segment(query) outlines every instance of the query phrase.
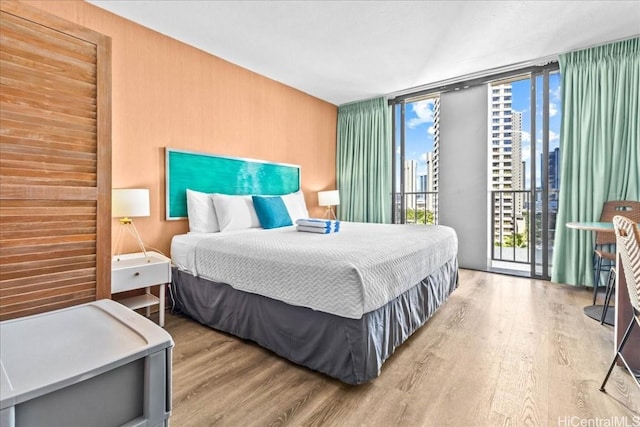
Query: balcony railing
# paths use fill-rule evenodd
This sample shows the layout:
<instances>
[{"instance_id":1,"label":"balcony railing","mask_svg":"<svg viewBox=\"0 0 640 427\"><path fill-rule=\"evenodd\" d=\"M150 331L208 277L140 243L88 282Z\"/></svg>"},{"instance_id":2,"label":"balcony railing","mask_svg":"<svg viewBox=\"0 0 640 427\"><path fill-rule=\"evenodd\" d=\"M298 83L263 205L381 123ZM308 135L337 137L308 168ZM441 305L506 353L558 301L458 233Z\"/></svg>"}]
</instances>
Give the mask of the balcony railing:
<instances>
[{"instance_id":1,"label":"balcony railing","mask_svg":"<svg viewBox=\"0 0 640 427\"><path fill-rule=\"evenodd\" d=\"M530 241L529 231L531 206L531 192L524 190L491 191L491 215L493 227L492 233L493 239L491 250L491 261L502 261L526 264L530 264L531 260Z\"/></svg>"},{"instance_id":2,"label":"balcony railing","mask_svg":"<svg viewBox=\"0 0 640 427\"><path fill-rule=\"evenodd\" d=\"M438 192L406 192L404 193L394 193L394 223L401 223L424 224L438 224L437 210L438 206Z\"/></svg>"}]
</instances>

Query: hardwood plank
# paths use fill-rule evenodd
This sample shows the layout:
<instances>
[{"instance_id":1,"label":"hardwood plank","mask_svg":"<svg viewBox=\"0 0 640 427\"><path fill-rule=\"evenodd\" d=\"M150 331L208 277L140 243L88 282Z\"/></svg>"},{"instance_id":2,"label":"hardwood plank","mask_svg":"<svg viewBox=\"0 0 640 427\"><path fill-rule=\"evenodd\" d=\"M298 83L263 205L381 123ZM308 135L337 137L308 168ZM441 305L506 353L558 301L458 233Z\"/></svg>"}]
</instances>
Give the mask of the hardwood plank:
<instances>
[{"instance_id":1,"label":"hardwood plank","mask_svg":"<svg viewBox=\"0 0 640 427\"><path fill-rule=\"evenodd\" d=\"M2 13L0 16L0 23L2 24L4 35L10 38L27 41L30 46L42 46L48 51L57 52L71 58L90 63L95 63L95 45L86 42L77 38L20 17L7 13Z\"/></svg>"},{"instance_id":2,"label":"hardwood plank","mask_svg":"<svg viewBox=\"0 0 640 427\"><path fill-rule=\"evenodd\" d=\"M52 173L45 173L33 174L39 176L30 176L22 170L8 169L0 168L0 174L6 174L3 178L3 184L14 186L44 186L48 185L53 189L56 187L79 187L84 186L92 188L96 187L97 180L87 180L88 176L81 174L66 174L66 176L58 176Z\"/></svg>"},{"instance_id":3,"label":"hardwood plank","mask_svg":"<svg viewBox=\"0 0 640 427\"><path fill-rule=\"evenodd\" d=\"M25 160L22 156L3 156L0 160L0 166L9 169L16 169L56 171L87 173L96 173L97 171L96 165L91 165L77 164L83 162L71 159L69 162L64 158L41 157L42 160L34 159L29 156L29 160Z\"/></svg>"},{"instance_id":4,"label":"hardwood plank","mask_svg":"<svg viewBox=\"0 0 640 427\"><path fill-rule=\"evenodd\" d=\"M47 104L43 100L39 102L22 99L20 101L12 99L9 97L3 97L7 100L0 102L0 107L4 110L24 115L37 116L52 124L58 124L62 126L73 124L79 127L82 126L87 130L94 133L96 124L95 113L91 111L77 111L73 113L63 112L58 112L55 106L51 106Z\"/></svg>"},{"instance_id":5,"label":"hardwood plank","mask_svg":"<svg viewBox=\"0 0 640 427\"><path fill-rule=\"evenodd\" d=\"M3 265L0 271L0 281L22 278L33 276L39 276L48 275L55 273L95 267L95 255L91 254L72 258L57 258L42 260L33 260L17 263Z\"/></svg>"},{"instance_id":6,"label":"hardwood plank","mask_svg":"<svg viewBox=\"0 0 640 427\"><path fill-rule=\"evenodd\" d=\"M13 263L19 260L23 260L32 257L35 259L47 259L50 254L58 252L65 253L68 251L78 251L83 254L85 249L90 249L95 251L95 240L91 240L91 236L86 236L84 241L58 242L52 242L48 244L41 244L29 246L23 246L17 245L10 248L3 246L0 250L0 265L7 263Z\"/></svg>"},{"instance_id":7,"label":"hardwood plank","mask_svg":"<svg viewBox=\"0 0 640 427\"><path fill-rule=\"evenodd\" d=\"M95 132L57 126L49 126L39 123L35 117L29 117L24 115L20 117L7 112L0 111L0 127L7 129L22 131L27 131L38 134L48 134L50 138L59 139L70 138L71 141L76 140L80 140L95 141ZM13 119L5 118L9 115L13 115Z\"/></svg>"},{"instance_id":8,"label":"hardwood plank","mask_svg":"<svg viewBox=\"0 0 640 427\"><path fill-rule=\"evenodd\" d=\"M45 288L47 284L59 286L65 286L68 284L80 282L79 278L83 278L91 277L95 282L95 265L90 262L80 267L75 267L82 264L66 264L67 269L59 268L55 271L50 271L43 274L35 271L29 276L17 277L4 280L0 283L0 296L16 295L23 293L31 292Z\"/></svg>"},{"instance_id":9,"label":"hardwood plank","mask_svg":"<svg viewBox=\"0 0 640 427\"><path fill-rule=\"evenodd\" d=\"M35 23L44 25L66 35L71 36L98 46L99 47L104 42L105 36L95 31L47 12L38 8L27 5L17 0L3 0L2 5L2 11L15 16Z\"/></svg>"},{"instance_id":10,"label":"hardwood plank","mask_svg":"<svg viewBox=\"0 0 640 427\"><path fill-rule=\"evenodd\" d=\"M171 314L167 314L166 327L175 340L173 380L174 406L171 423L183 426L217 425L272 426L463 426L558 425L559 419L575 416L584 421L617 417L632 425L640 410L640 391L622 369L616 368L605 395L597 390L612 358L612 329L583 316L582 307L590 304L590 291L546 282L466 270L460 270L460 286L429 321L398 349L383 367L380 377L364 385L350 386L282 359L252 343L207 328L189 319Z\"/></svg>"},{"instance_id":11,"label":"hardwood plank","mask_svg":"<svg viewBox=\"0 0 640 427\"><path fill-rule=\"evenodd\" d=\"M32 125L37 125L37 128L45 128L54 133L59 130L88 138L95 134L96 130L95 121L91 118L88 123L84 123L82 118L77 119L73 116L57 117L45 111L40 111L33 109L22 109L18 106L13 105L12 108L3 108L0 111L0 118L12 122L17 122Z\"/></svg>"},{"instance_id":12,"label":"hardwood plank","mask_svg":"<svg viewBox=\"0 0 640 427\"><path fill-rule=\"evenodd\" d=\"M51 245L88 242L95 242L95 234L91 234L81 234L63 235L45 236L15 239L16 238L6 239L6 237L3 241L2 253L8 253L11 248L19 247L25 249L31 246L30 250L40 247L50 247Z\"/></svg>"},{"instance_id":13,"label":"hardwood plank","mask_svg":"<svg viewBox=\"0 0 640 427\"><path fill-rule=\"evenodd\" d=\"M33 211L31 208L25 208L22 214L13 210L0 210L0 218L7 227L14 225L22 227L26 224L30 224L49 223L61 222L66 221L70 223L77 221L88 221L95 220L95 209L79 208L61 208L61 212L53 212L42 206L42 212ZM62 199L58 202L63 203L67 201ZM56 200L55 198L48 200Z\"/></svg>"},{"instance_id":14,"label":"hardwood plank","mask_svg":"<svg viewBox=\"0 0 640 427\"><path fill-rule=\"evenodd\" d=\"M8 85L13 88L19 88L23 87L25 83L40 83L37 92L45 90L55 91L75 97L78 96L90 98L95 95L96 88L95 75L87 76L80 73L75 73L68 70L62 74L56 69L50 67L48 63L40 65L32 61L28 61L22 58L11 57L6 60L0 59L0 66L2 67L4 76L16 84ZM18 62L14 61L16 58Z\"/></svg>"},{"instance_id":15,"label":"hardwood plank","mask_svg":"<svg viewBox=\"0 0 640 427\"><path fill-rule=\"evenodd\" d=\"M32 300L42 296L57 295L63 289L67 292L71 290L95 287L95 266L78 270L72 270L41 276L33 276L30 278L23 278L4 281L0 284L0 299L4 304L9 305L24 301L24 295L30 295Z\"/></svg>"},{"instance_id":16,"label":"hardwood plank","mask_svg":"<svg viewBox=\"0 0 640 427\"><path fill-rule=\"evenodd\" d=\"M18 87L0 86L0 101L6 104L11 104L27 106L43 110L61 113L73 116L79 116L95 119L97 118L95 101L91 100L88 102L81 102L56 96L40 93L43 91L30 91ZM0 57L6 54L0 50Z\"/></svg>"},{"instance_id":17,"label":"hardwood plank","mask_svg":"<svg viewBox=\"0 0 640 427\"><path fill-rule=\"evenodd\" d=\"M36 300L32 299L19 304L3 306L0 315L0 320L5 320L45 312L96 300L95 287L95 283L88 285L89 289L71 293L66 293L62 295L52 296Z\"/></svg>"},{"instance_id":18,"label":"hardwood plank","mask_svg":"<svg viewBox=\"0 0 640 427\"><path fill-rule=\"evenodd\" d=\"M32 129L4 128L0 128L0 147L3 152L10 152L23 153L26 155L39 153L53 155L60 155L68 157L89 158L96 158L96 141L94 137L85 138L36 132Z\"/></svg>"},{"instance_id":19,"label":"hardwood plank","mask_svg":"<svg viewBox=\"0 0 640 427\"><path fill-rule=\"evenodd\" d=\"M42 243L46 244L55 239L56 242L65 241L84 241L88 240L95 241L96 227L92 227L90 228L80 228L76 229L72 228L51 228L47 230L35 230L19 232L12 231L0 233L0 238L7 242L22 241L29 245L39 245ZM55 236L55 238L51 238L43 239L42 235ZM12 247L10 243L7 247Z\"/></svg>"},{"instance_id":20,"label":"hardwood plank","mask_svg":"<svg viewBox=\"0 0 640 427\"><path fill-rule=\"evenodd\" d=\"M64 247L51 248L47 251L36 253L29 253L29 252L18 254L0 256L0 266L11 265L34 261L34 262L59 258L76 256L95 255L95 246L91 244L84 244L82 245L67 245Z\"/></svg>"},{"instance_id":21,"label":"hardwood plank","mask_svg":"<svg viewBox=\"0 0 640 427\"><path fill-rule=\"evenodd\" d=\"M19 148L14 145L2 144L0 147L0 152L2 152L2 157L0 160L7 162L7 164L25 164L33 167L31 163L41 163L55 165L69 165L80 166L95 171L97 168L97 161L94 155L86 153L79 153L48 150L34 150L29 153L25 153L25 146ZM3 148L10 148L4 151ZM77 154L75 155L67 155L69 154Z\"/></svg>"},{"instance_id":22,"label":"hardwood plank","mask_svg":"<svg viewBox=\"0 0 640 427\"><path fill-rule=\"evenodd\" d=\"M0 63L9 63L46 73L53 74L95 83L96 77L96 68L95 63L86 62L62 63L43 56L37 57L33 57L33 51L20 51L14 46L8 46L0 52Z\"/></svg>"},{"instance_id":23,"label":"hardwood plank","mask_svg":"<svg viewBox=\"0 0 640 427\"><path fill-rule=\"evenodd\" d=\"M4 308L0 313L0 320L6 320L55 310L96 300L95 293L93 292L85 291L77 294L68 296L67 298L57 299L49 301L42 301L34 302L30 305L17 308L11 307Z\"/></svg>"},{"instance_id":24,"label":"hardwood plank","mask_svg":"<svg viewBox=\"0 0 640 427\"><path fill-rule=\"evenodd\" d=\"M0 215L18 215L42 217L44 215L49 216L53 218L60 217L76 213L85 214L92 214L95 220L96 208L95 197L87 200L78 200L74 199L68 200L58 200L58 196L53 195L51 199L45 200L36 199L36 200L23 199L7 200L0 204ZM57 188L49 188L52 193L56 192ZM65 188L63 191L70 190Z\"/></svg>"},{"instance_id":25,"label":"hardwood plank","mask_svg":"<svg viewBox=\"0 0 640 427\"><path fill-rule=\"evenodd\" d=\"M96 222L95 220L75 221L70 221L66 218L55 221L43 221L24 223L26 222L14 222L4 221L0 223L0 234L11 231L19 232L30 231L40 232L41 233L48 230L61 230L65 232L68 230L71 231L75 229L86 229L91 228L95 230Z\"/></svg>"},{"instance_id":26,"label":"hardwood plank","mask_svg":"<svg viewBox=\"0 0 640 427\"><path fill-rule=\"evenodd\" d=\"M9 237L13 239L27 239L36 238L47 233L54 233L60 236L95 234L96 230L95 224L87 227L82 227L72 223L63 223L59 222L52 226L41 226L42 223L36 224L39 226L36 227L32 225L28 228L23 230L19 230L14 227L7 227L5 223L0 226L0 239L8 239ZM47 224L55 224L53 223L44 223Z\"/></svg>"}]
</instances>

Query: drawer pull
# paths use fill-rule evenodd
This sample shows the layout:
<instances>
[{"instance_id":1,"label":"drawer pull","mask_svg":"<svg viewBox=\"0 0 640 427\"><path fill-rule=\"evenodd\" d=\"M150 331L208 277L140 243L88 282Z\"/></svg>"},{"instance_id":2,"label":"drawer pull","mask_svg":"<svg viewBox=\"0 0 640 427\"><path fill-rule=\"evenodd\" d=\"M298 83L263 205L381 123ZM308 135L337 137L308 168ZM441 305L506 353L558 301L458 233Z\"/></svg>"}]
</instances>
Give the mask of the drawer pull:
<instances>
[{"instance_id":1,"label":"drawer pull","mask_svg":"<svg viewBox=\"0 0 640 427\"><path fill-rule=\"evenodd\" d=\"M139 276L140 274L140 272L136 272L135 271L134 276Z\"/></svg>"}]
</instances>

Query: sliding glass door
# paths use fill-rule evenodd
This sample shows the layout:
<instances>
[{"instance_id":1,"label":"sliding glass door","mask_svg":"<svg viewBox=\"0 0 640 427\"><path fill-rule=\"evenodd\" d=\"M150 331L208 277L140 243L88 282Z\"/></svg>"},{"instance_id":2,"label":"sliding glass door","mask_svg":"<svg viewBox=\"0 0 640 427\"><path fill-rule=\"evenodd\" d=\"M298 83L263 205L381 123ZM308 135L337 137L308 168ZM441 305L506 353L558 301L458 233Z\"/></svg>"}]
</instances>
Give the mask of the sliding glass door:
<instances>
[{"instance_id":1,"label":"sliding glass door","mask_svg":"<svg viewBox=\"0 0 640 427\"><path fill-rule=\"evenodd\" d=\"M557 71L544 69L491 83L489 128L490 144L489 175L491 179L491 231L493 242L490 251L490 269L546 279L550 278L550 272L558 202L560 154L559 142L560 122L560 80Z\"/></svg>"},{"instance_id":2,"label":"sliding glass door","mask_svg":"<svg viewBox=\"0 0 640 427\"><path fill-rule=\"evenodd\" d=\"M478 254L469 265L475 268L548 279L550 275L560 179L560 81L557 63L439 87L435 91L404 95L392 100L394 149L393 154L393 218L395 223L428 223L457 224L461 244ZM468 218L481 220L458 224L455 215L455 206L466 206ZM466 195L468 203L459 200L462 194ZM486 135L482 131L486 120L488 121ZM487 237L479 240L478 232ZM468 179L473 172L474 180Z\"/></svg>"},{"instance_id":3,"label":"sliding glass door","mask_svg":"<svg viewBox=\"0 0 640 427\"><path fill-rule=\"evenodd\" d=\"M559 195L560 175L560 159L561 155L559 142L561 118L560 91L560 76L558 71L552 72L547 70L534 75L532 91L535 95L535 102L532 102L532 109L536 112L532 135L532 140L536 141L532 155L534 160L540 160L532 164L532 184L535 183L534 193L536 220L532 223L535 251L532 251L533 261L531 276L550 279L551 264L553 257L553 251Z\"/></svg>"}]
</instances>

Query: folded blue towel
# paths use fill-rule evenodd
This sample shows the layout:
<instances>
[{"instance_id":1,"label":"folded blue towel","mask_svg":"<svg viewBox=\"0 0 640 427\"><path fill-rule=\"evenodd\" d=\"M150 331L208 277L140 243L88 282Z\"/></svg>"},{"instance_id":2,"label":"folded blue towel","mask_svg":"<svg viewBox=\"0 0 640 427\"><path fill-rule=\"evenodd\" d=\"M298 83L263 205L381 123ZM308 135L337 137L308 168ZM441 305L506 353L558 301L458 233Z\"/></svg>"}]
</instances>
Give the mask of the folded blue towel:
<instances>
[{"instance_id":1,"label":"folded blue towel","mask_svg":"<svg viewBox=\"0 0 640 427\"><path fill-rule=\"evenodd\" d=\"M296 227L298 232L308 232L322 234L329 234L338 232L339 230L332 229L331 227L315 227L303 226L299 225Z\"/></svg>"},{"instance_id":2,"label":"folded blue towel","mask_svg":"<svg viewBox=\"0 0 640 427\"><path fill-rule=\"evenodd\" d=\"M296 220L296 225L308 227L317 227L321 228L328 227L334 228L339 225L340 222L336 220L330 220L311 218L304 219L300 219Z\"/></svg>"}]
</instances>

